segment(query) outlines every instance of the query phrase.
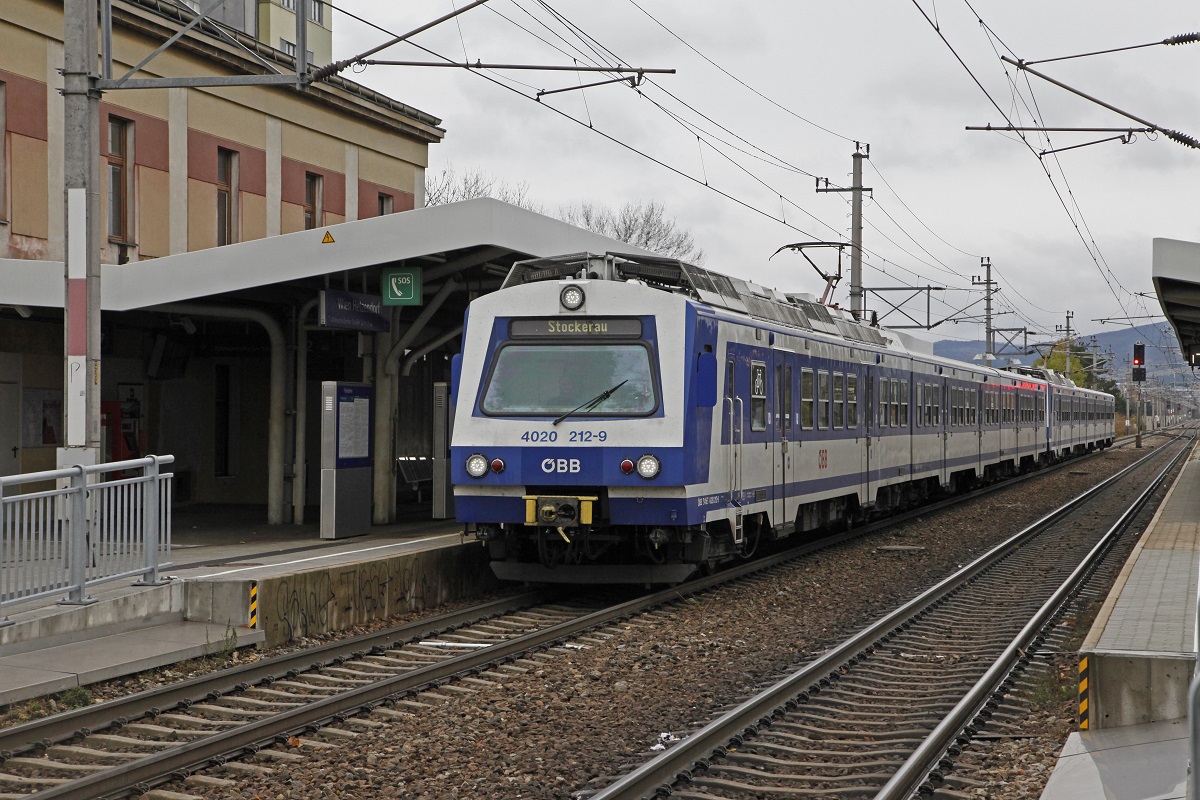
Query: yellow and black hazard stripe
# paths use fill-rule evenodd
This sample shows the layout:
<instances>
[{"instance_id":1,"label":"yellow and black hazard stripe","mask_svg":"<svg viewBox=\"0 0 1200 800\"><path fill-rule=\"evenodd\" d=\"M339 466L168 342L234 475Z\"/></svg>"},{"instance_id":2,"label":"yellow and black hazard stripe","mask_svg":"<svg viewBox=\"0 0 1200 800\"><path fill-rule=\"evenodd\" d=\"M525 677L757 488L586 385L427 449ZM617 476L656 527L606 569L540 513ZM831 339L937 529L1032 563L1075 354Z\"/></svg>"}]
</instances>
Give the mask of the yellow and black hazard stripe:
<instances>
[{"instance_id":1,"label":"yellow and black hazard stripe","mask_svg":"<svg viewBox=\"0 0 1200 800\"><path fill-rule=\"evenodd\" d=\"M1089 730L1088 669L1088 657L1084 654L1080 659L1078 668L1079 674L1078 692L1079 710L1078 714L1080 730Z\"/></svg>"},{"instance_id":2,"label":"yellow and black hazard stripe","mask_svg":"<svg viewBox=\"0 0 1200 800\"><path fill-rule=\"evenodd\" d=\"M250 588L249 611L249 627L254 630L257 626L258 587L256 581L252 581Z\"/></svg>"}]
</instances>

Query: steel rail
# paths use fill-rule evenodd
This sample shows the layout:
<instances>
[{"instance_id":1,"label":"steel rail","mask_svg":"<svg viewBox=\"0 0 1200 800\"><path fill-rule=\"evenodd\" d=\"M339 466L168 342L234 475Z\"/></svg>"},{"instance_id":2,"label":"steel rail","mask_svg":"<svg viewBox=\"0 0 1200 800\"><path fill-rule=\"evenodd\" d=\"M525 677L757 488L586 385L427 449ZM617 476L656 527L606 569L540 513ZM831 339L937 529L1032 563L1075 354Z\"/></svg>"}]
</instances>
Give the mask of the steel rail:
<instances>
[{"instance_id":1,"label":"steel rail","mask_svg":"<svg viewBox=\"0 0 1200 800\"><path fill-rule=\"evenodd\" d=\"M152 716L184 704L197 702L292 673L325 666L399 641L420 638L536 604L553 595L543 592L530 592L394 628L294 652L217 672L0 730L0 760L99 731L146 716ZM971 498L1004 489L1048 473L1045 469L985 486L966 495L959 495L828 537L756 561L723 570L719 575L690 582L674 590L679 594L690 594L840 544L942 509ZM1052 470L1082 463L1074 457L1055 465Z\"/></svg>"},{"instance_id":2,"label":"steel rail","mask_svg":"<svg viewBox=\"0 0 1200 800\"><path fill-rule=\"evenodd\" d=\"M41 798L95 798L149 786L259 748L296 732L310 730L385 701L388 696L413 692L456 676L479 671L484 665L511 660L524 652L679 598L703 592L711 588L961 502L965 496L956 497L757 560L645 596L503 643L315 702L298 709L123 765L117 777L104 772L29 796ZM113 727L121 727L129 721L240 690L278 677L333 664L400 641L421 638L529 606L548 598L547 592L531 592L434 618L245 665L0 731L0 759ZM996 482L965 497L977 497L1046 473L1043 469L1019 478ZM1078 459L1069 459L1054 468L1081 463Z\"/></svg>"},{"instance_id":3,"label":"steel rail","mask_svg":"<svg viewBox=\"0 0 1200 800\"><path fill-rule=\"evenodd\" d=\"M765 568L757 560L720 574L644 596L487 647L334 695L189 743L29 795L38 800L91 800L148 791L151 787L235 758L255 753L262 748L371 710L394 696L413 694L454 678L467 676L516 658L532 650L553 647L557 642L657 606Z\"/></svg>"},{"instance_id":4,"label":"steel rail","mask_svg":"<svg viewBox=\"0 0 1200 800\"><path fill-rule=\"evenodd\" d=\"M328 665L399 642L422 638L545 602L554 593L533 591L342 641L337 641L220 671L0 730L0 761L33 749L92 733L149 715L153 716L184 704L218 696L297 671Z\"/></svg>"},{"instance_id":5,"label":"steel rail","mask_svg":"<svg viewBox=\"0 0 1200 800\"><path fill-rule=\"evenodd\" d=\"M1066 516L1163 451L1159 448L1061 506L989 550L974 561L829 650L780 682L749 699L608 786L590 796L588 800L620 800L670 795L672 783L689 778L694 770L707 767L709 758L722 755L762 728L770 726L776 717L799 706L808 691L816 691L838 679L840 670L856 663L896 633L906 628L929 607L937 605L1010 552Z\"/></svg>"},{"instance_id":6,"label":"steel rail","mask_svg":"<svg viewBox=\"0 0 1200 800\"><path fill-rule=\"evenodd\" d=\"M1129 526L1170 472L1190 448L1184 445L1109 529L1010 643L993 664L960 701L935 728L875 796L874 800L902 800L916 791L938 764L961 733L980 713L986 704L1008 677L1042 630L1086 578L1091 574L1102 557Z\"/></svg>"}]
</instances>

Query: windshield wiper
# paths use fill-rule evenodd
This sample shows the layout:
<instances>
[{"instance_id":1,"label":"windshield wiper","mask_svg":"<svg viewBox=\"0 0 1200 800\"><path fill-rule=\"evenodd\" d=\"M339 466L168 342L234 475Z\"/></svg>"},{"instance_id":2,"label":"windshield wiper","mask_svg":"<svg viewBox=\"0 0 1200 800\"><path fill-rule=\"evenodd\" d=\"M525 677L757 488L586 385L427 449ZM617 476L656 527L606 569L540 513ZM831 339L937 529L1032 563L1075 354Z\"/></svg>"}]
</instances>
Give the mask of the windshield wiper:
<instances>
[{"instance_id":1,"label":"windshield wiper","mask_svg":"<svg viewBox=\"0 0 1200 800\"><path fill-rule=\"evenodd\" d=\"M619 389L629 381L626 379L575 408L564 413L553 421L551 425L556 425L568 417L582 410L591 410L606 400Z\"/></svg>"}]
</instances>

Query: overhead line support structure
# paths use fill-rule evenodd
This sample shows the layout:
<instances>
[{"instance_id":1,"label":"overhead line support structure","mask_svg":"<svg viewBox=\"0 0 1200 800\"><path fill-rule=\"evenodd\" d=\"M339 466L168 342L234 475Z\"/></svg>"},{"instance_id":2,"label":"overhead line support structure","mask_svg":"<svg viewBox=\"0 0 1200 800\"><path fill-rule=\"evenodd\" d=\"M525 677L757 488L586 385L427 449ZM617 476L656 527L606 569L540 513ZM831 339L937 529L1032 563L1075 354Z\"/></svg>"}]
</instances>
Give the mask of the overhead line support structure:
<instances>
[{"instance_id":1,"label":"overhead line support structure","mask_svg":"<svg viewBox=\"0 0 1200 800\"><path fill-rule=\"evenodd\" d=\"M862 276L862 197L864 192L872 192L871 187L862 187L862 160L869 157L870 145L856 142L856 150L853 156L852 186L848 187L830 187L828 179L816 178L816 192L850 192L852 196L851 265L850 301L852 314L861 320L864 310Z\"/></svg>"},{"instance_id":2,"label":"overhead line support structure","mask_svg":"<svg viewBox=\"0 0 1200 800\"><path fill-rule=\"evenodd\" d=\"M1164 128L1156 124L1120 109L1108 103L1070 86L1030 67L1026 62L1002 55L1001 60L1057 86L1082 98L1090 101L1118 114L1150 128L1183 145L1194 148L1200 148L1200 142L1193 137L1178 131Z\"/></svg>"},{"instance_id":3,"label":"overhead line support structure","mask_svg":"<svg viewBox=\"0 0 1200 800\"><path fill-rule=\"evenodd\" d=\"M981 281L978 276L972 276L972 286L985 286L985 347L984 362L985 366L991 366L995 356L995 350L992 305L992 297L995 290L995 283L992 279L990 257L981 257L981 266L985 271L985 279Z\"/></svg>"}]
</instances>

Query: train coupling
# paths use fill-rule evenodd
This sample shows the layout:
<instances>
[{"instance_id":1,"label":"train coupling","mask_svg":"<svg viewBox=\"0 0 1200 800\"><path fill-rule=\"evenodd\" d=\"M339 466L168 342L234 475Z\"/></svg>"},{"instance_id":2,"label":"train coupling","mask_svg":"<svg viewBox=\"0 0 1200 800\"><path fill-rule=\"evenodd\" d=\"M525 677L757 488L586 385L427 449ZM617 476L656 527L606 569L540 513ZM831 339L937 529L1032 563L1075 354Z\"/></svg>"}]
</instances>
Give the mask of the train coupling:
<instances>
[{"instance_id":1,"label":"train coupling","mask_svg":"<svg viewBox=\"0 0 1200 800\"><path fill-rule=\"evenodd\" d=\"M533 526L550 526L562 528L584 526L593 524L594 507L600 498L593 496L524 496L526 507L526 524Z\"/></svg>"}]
</instances>

